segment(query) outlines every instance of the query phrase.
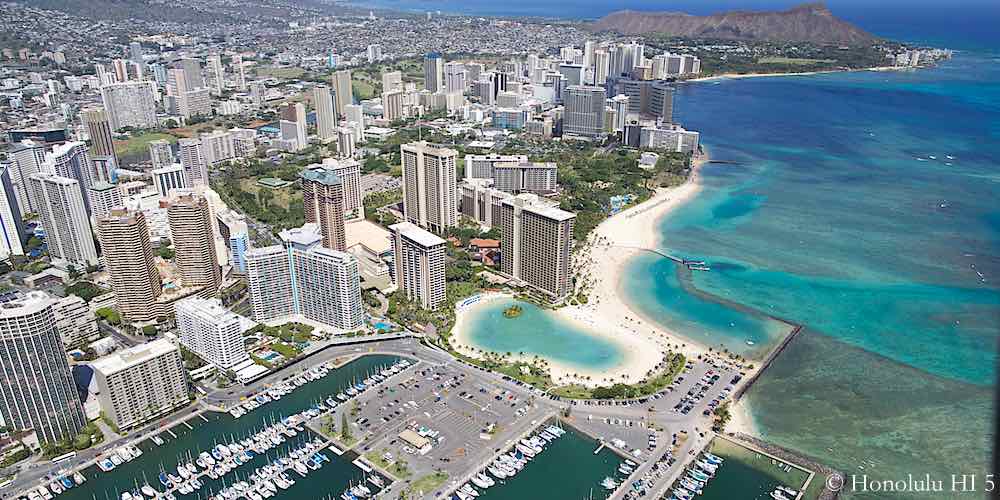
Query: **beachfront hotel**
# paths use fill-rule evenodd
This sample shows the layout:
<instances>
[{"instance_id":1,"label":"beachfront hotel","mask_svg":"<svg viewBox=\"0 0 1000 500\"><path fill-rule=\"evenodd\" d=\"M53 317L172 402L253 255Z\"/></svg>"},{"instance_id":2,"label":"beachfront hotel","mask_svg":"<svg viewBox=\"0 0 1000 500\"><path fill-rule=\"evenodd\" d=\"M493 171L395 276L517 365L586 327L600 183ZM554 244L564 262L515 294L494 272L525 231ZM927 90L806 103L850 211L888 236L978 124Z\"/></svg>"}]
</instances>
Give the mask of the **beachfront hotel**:
<instances>
[{"instance_id":1,"label":"beachfront hotel","mask_svg":"<svg viewBox=\"0 0 1000 500\"><path fill-rule=\"evenodd\" d=\"M401 158L403 174L403 212L406 220L431 231L439 233L450 227L456 226L458 222L456 200L457 196L456 167L458 154L455 150L433 146L424 141L401 145Z\"/></svg>"},{"instance_id":2,"label":"beachfront hotel","mask_svg":"<svg viewBox=\"0 0 1000 500\"><path fill-rule=\"evenodd\" d=\"M434 309L446 299L446 287L445 258L447 241L409 222L401 222L388 227L392 234L395 273L394 274L398 289L403 290L408 299L418 302L425 309Z\"/></svg>"},{"instance_id":3,"label":"beachfront hotel","mask_svg":"<svg viewBox=\"0 0 1000 500\"><path fill-rule=\"evenodd\" d=\"M501 202L505 199L512 198L512 194L494 188L494 181L490 179L473 179L464 179L459 185L459 210L461 214L474 220L484 227L492 227L499 223Z\"/></svg>"},{"instance_id":4,"label":"beachfront hotel","mask_svg":"<svg viewBox=\"0 0 1000 500\"><path fill-rule=\"evenodd\" d=\"M311 321L342 331L354 330L363 324L363 316L358 262L352 254L323 247L318 225L306 224L300 228L285 230L279 234L283 244L246 251L247 276L254 317L259 322L278 323L289 321Z\"/></svg>"},{"instance_id":5,"label":"beachfront hotel","mask_svg":"<svg viewBox=\"0 0 1000 500\"><path fill-rule=\"evenodd\" d=\"M161 339L138 345L95 360L92 364L101 409L115 424L120 429L128 429L170 412L189 403L188 382L179 348L167 339Z\"/></svg>"},{"instance_id":6,"label":"beachfront hotel","mask_svg":"<svg viewBox=\"0 0 1000 500\"><path fill-rule=\"evenodd\" d=\"M531 192L551 192L556 190L557 184L557 164L550 162L539 163L529 162L526 155L466 155L464 159L465 179L492 179L496 189L510 193Z\"/></svg>"},{"instance_id":7,"label":"beachfront hotel","mask_svg":"<svg viewBox=\"0 0 1000 500\"><path fill-rule=\"evenodd\" d=\"M541 292L554 301L562 300L572 293L571 255L575 214L559 209L557 205L543 200L532 194L522 194L502 200L500 209L501 249L502 253L501 272Z\"/></svg>"},{"instance_id":8,"label":"beachfront hotel","mask_svg":"<svg viewBox=\"0 0 1000 500\"><path fill-rule=\"evenodd\" d=\"M72 439L86 423L80 400L67 362L62 338L56 327L55 301L44 292L33 291L18 299L4 303L0 310L0 412L7 427L14 430L33 429L41 442L55 442L65 439Z\"/></svg>"}]
</instances>

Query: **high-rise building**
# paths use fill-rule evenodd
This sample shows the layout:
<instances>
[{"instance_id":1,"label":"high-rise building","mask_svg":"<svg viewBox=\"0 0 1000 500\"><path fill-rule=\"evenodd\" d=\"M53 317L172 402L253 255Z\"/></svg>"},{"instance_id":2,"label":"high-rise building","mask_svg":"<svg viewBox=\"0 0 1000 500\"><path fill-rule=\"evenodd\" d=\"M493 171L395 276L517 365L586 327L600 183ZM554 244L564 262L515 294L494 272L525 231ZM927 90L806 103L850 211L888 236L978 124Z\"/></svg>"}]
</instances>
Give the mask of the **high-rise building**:
<instances>
[{"instance_id":1,"label":"high-rise building","mask_svg":"<svg viewBox=\"0 0 1000 500\"><path fill-rule=\"evenodd\" d=\"M162 168L174 164L174 157L170 142L164 139L157 139L159 140L150 141L148 146L153 168Z\"/></svg>"},{"instance_id":2,"label":"high-rise building","mask_svg":"<svg viewBox=\"0 0 1000 500\"><path fill-rule=\"evenodd\" d=\"M221 61L221 56L218 54L213 54L208 56L206 60L209 73L210 73L211 92L218 96L222 94L225 78Z\"/></svg>"},{"instance_id":3,"label":"high-rise building","mask_svg":"<svg viewBox=\"0 0 1000 500\"><path fill-rule=\"evenodd\" d=\"M116 131L126 127L137 129L154 128L159 125L156 115L155 96L155 83L151 81L133 81L106 85L101 88L103 106L107 113L111 128Z\"/></svg>"},{"instance_id":4,"label":"high-rise building","mask_svg":"<svg viewBox=\"0 0 1000 500\"><path fill-rule=\"evenodd\" d=\"M53 306L57 331L59 332L66 347L80 347L99 338L100 334L96 316L91 310L87 302L79 296L71 294L55 302Z\"/></svg>"},{"instance_id":5,"label":"high-rise building","mask_svg":"<svg viewBox=\"0 0 1000 500\"><path fill-rule=\"evenodd\" d=\"M167 339L161 339L128 348L98 359L91 364L99 394L98 398L103 412L119 429L131 429L190 403L187 376L179 348Z\"/></svg>"},{"instance_id":6,"label":"high-rise building","mask_svg":"<svg viewBox=\"0 0 1000 500\"><path fill-rule=\"evenodd\" d=\"M206 197L194 194L184 194L170 199L167 212L175 253L175 261L182 285L190 287L203 287L208 290L218 290L222 279L215 249L212 219Z\"/></svg>"},{"instance_id":7,"label":"high-rise building","mask_svg":"<svg viewBox=\"0 0 1000 500\"><path fill-rule=\"evenodd\" d=\"M494 179L496 166L515 166L528 163L528 157L525 155L497 155L466 155L464 158L464 179Z\"/></svg>"},{"instance_id":8,"label":"high-rise building","mask_svg":"<svg viewBox=\"0 0 1000 500\"><path fill-rule=\"evenodd\" d=\"M361 167L358 161L353 159L325 158L322 163L308 165L305 169L316 171L317 174L333 174L339 179L343 186L343 209L345 214L359 213L362 209L363 193L361 186Z\"/></svg>"},{"instance_id":9,"label":"high-rise building","mask_svg":"<svg viewBox=\"0 0 1000 500\"><path fill-rule=\"evenodd\" d=\"M154 261L154 255L145 217L142 212L116 208L108 215L98 219L97 230L112 287L116 297L117 308L123 319L129 322L141 322L155 320L159 311L155 301L161 294L162 282Z\"/></svg>"},{"instance_id":10,"label":"high-rise building","mask_svg":"<svg viewBox=\"0 0 1000 500\"><path fill-rule=\"evenodd\" d=\"M610 73L610 59L607 51L598 49L594 53L593 77L592 81L587 83L595 85L603 85Z\"/></svg>"},{"instance_id":11,"label":"high-rise building","mask_svg":"<svg viewBox=\"0 0 1000 500\"><path fill-rule=\"evenodd\" d=\"M201 65L198 60L190 58L186 58L178 60L171 64L172 68L183 70L184 74L185 84L187 89L192 89L205 87L205 81L201 69Z\"/></svg>"},{"instance_id":12,"label":"high-rise building","mask_svg":"<svg viewBox=\"0 0 1000 500\"><path fill-rule=\"evenodd\" d=\"M304 104L300 103L293 103L289 102L282 110L281 115L281 120L294 123L294 137L292 137L296 142L298 151L308 146L307 127L307 117Z\"/></svg>"},{"instance_id":13,"label":"high-rise building","mask_svg":"<svg viewBox=\"0 0 1000 500\"><path fill-rule=\"evenodd\" d=\"M11 181L16 192L19 206L23 214L30 213L37 213L37 202L34 198L34 194L29 181L31 175L40 171L45 159L45 148L42 143L30 140L23 140L8 151L9 157L13 159L13 163L8 167Z\"/></svg>"},{"instance_id":14,"label":"high-rise building","mask_svg":"<svg viewBox=\"0 0 1000 500\"><path fill-rule=\"evenodd\" d=\"M14 430L34 429L40 441L50 443L73 438L86 423L81 403L68 365L63 343L55 324L54 301L45 292L31 291L22 298L7 302L0 309L0 412L7 427Z\"/></svg>"},{"instance_id":15,"label":"high-rise building","mask_svg":"<svg viewBox=\"0 0 1000 500\"><path fill-rule=\"evenodd\" d=\"M79 185L76 180L44 172L33 174L30 179L35 197L39 202L39 216L45 231L49 254L54 260L68 263L81 271L89 266L98 264L98 257L92 233L90 220Z\"/></svg>"},{"instance_id":16,"label":"high-rise building","mask_svg":"<svg viewBox=\"0 0 1000 500\"><path fill-rule=\"evenodd\" d=\"M346 251L346 239L344 227L344 185L342 179L331 170L320 168L302 170L300 174L303 191L303 202L306 222L316 224L320 230L324 247L340 251Z\"/></svg>"},{"instance_id":17,"label":"high-rise building","mask_svg":"<svg viewBox=\"0 0 1000 500\"><path fill-rule=\"evenodd\" d=\"M447 241L409 222L402 222L390 226L393 242L393 257L395 269L394 275L398 289L404 291L408 299L417 302L425 309L436 309L446 298L446 283L445 262Z\"/></svg>"},{"instance_id":18,"label":"high-rise building","mask_svg":"<svg viewBox=\"0 0 1000 500\"><path fill-rule=\"evenodd\" d=\"M215 130L209 133L204 133L200 134L199 139L201 142L201 150L204 157L204 163L208 166L215 166L234 159L236 155L234 140L234 136L230 132L219 130ZM201 175L206 175L204 184L208 184L207 176L203 171Z\"/></svg>"},{"instance_id":19,"label":"high-rise building","mask_svg":"<svg viewBox=\"0 0 1000 500\"><path fill-rule=\"evenodd\" d=\"M640 80L623 78L614 80L614 86L609 85L609 95L623 95L628 96L628 113L648 117L657 118L667 123L671 123L673 119L673 87L666 81Z\"/></svg>"},{"instance_id":20,"label":"high-rise building","mask_svg":"<svg viewBox=\"0 0 1000 500\"><path fill-rule=\"evenodd\" d=\"M240 316L226 309L219 299L209 299L193 296L179 301L175 305L175 311L180 343L206 361L221 370L228 370L251 359L245 347Z\"/></svg>"},{"instance_id":21,"label":"high-rise building","mask_svg":"<svg viewBox=\"0 0 1000 500\"><path fill-rule=\"evenodd\" d=\"M402 73L399 71L382 72L382 92L404 91L404 86L402 80Z\"/></svg>"},{"instance_id":22,"label":"high-rise building","mask_svg":"<svg viewBox=\"0 0 1000 500\"><path fill-rule=\"evenodd\" d=\"M457 195L456 166L458 153L454 150L432 146L425 141L401 145L401 156L403 175L403 199L404 215L407 220L432 231L440 233L446 229L457 225L457 212L456 199Z\"/></svg>"},{"instance_id":23,"label":"high-rise building","mask_svg":"<svg viewBox=\"0 0 1000 500\"><path fill-rule=\"evenodd\" d=\"M11 164L0 164L0 259L6 260L13 255L24 255L24 246L27 236L22 220L22 216L17 199L17 194L10 176L10 170Z\"/></svg>"},{"instance_id":24,"label":"high-rise building","mask_svg":"<svg viewBox=\"0 0 1000 500\"><path fill-rule=\"evenodd\" d=\"M464 93L467 89L468 80L466 70L464 64L455 61L444 64L443 74L444 74L444 90L449 93L458 92Z\"/></svg>"},{"instance_id":25,"label":"high-rise building","mask_svg":"<svg viewBox=\"0 0 1000 500\"><path fill-rule=\"evenodd\" d=\"M119 163L113 142L113 133L107 112L102 108L90 108L81 111L81 118L87 130L92 146L92 150L95 156L109 156L113 157L116 165Z\"/></svg>"},{"instance_id":26,"label":"high-rise building","mask_svg":"<svg viewBox=\"0 0 1000 500\"><path fill-rule=\"evenodd\" d=\"M339 113L346 113L346 106L353 104L353 91L352 87L351 74L350 70L338 70L332 76L332 87L335 93L336 105L335 110Z\"/></svg>"},{"instance_id":27,"label":"high-rise building","mask_svg":"<svg viewBox=\"0 0 1000 500\"><path fill-rule=\"evenodd\" d=\"M319 228L311 223L300 228L283 231L279 234L283 244L247 251L247 280L255 319L260 322L303 318L321 323L342 331L349 331L360 327L364 319L361 297L358 263L353 255L323 247Z\"/></svg>"},{"instance_id":28,"label":"high-rise building","mask_svg":"<svg viewBox=\"0 0 1000 500\"><path fill-rule=\"evenodd\" d=\"M169 197L172 190L179 189L184 189L190 187L187 182L184 167L180 164L173 164L168 166L152 170L151 173L154 185L160 197L165 198Z\"/></svg>"},{"instance_id":29,"label":"high-rise building","mask_svg":"<svg viewBox=\"0 0 1000 500\"><path fill-rule=\"evenodd\" d=\"M337 123L338 113L334 106L335 100L330 88L325 85L317 85L313 90L313 103L316 113L316 117L317 135L321 141L329 141L336 137L335 130Z\"/></svg>"},{"instance_id":30,"label":"high-rise building","mask_svg":"<svg viewBox=\"0 0 1000 500\"><path fill-rule=\"evenodd\" d=\"M382 59L382 50L380 45L376 44L371 44L367 46L367 59L369 63L373 63Z\"/></svg>"},{"instance_id":31,"label":"high-rise building","mask_svg":"<svg viewBox=\"0 0 1000 500\"><path fill-rule=\"evenodd\" d=\"M113 208L123 206L123 201L121 191L117 186L100 180L89 188L89 196L91 203L92 217L97 218L102 217L110 213Z\"/></svg>"},{"instance_id":32,"label":"high-rise building","mask_svg":"<svg viewBox=\"0 0 1000 500\"><path fill-rule=\"evenodd\" d=\"M129 45L129 51L130 59L136 64L142 65L144 63L143 52L140 42L131 42Z\"/></svg>"},{"instance_id":33,"label":"high-rise building","mask_svg":"<svg viewBox=\"0 0 1000 500\"><path fill-rule=\"evenodd\" d=\"M85 208L89 214L90 208L89 200L87 196L87 189L99 178L93 170L94 166L89 157L86 146L83 142L75 141L54 146L51 152L47 154L40 170L46 172L51 172L57 175L75 180L83 198Z\"/></svg>"},{"instance_id":34,"label":"high-rise building","mask_svg":"<svg viewBox=\"0 0 1000 500\"><path fill-rule=\"evenodd\" d=\"M391 91L383 92L382 96L383 114L383 118L390 123L404 118L404 106L403 108L404 94L402 90L393 90Z\"/></svg>"},{"instance_id":35,"label":"high-rise building","mask_svg":"<svg viewBox=\"0 0 1000 500\"><path fill-rule=\"evenodd\" d=\"M232 264L234 271L240 274L246 274L246 253L250 246L250 241L248 235L248 226L244 216L236 212L229 210L216 212L217 223L220 237L225 243L229 252L229 259Z\"/></svg>"},{"instance_id":36,"label":"high-rise building","mask_svg":"<svg viewBox=\"0 0 1000 500\"><path fill-rule=\"evenodd\" d=\"M433 52L426 55L424 59L424 66L425 88L429 91L433 93L445 90L444 71L444 60L441 53Z\"/></svg>"},{"instance_id":37,"label":"high-rise building","mask_svg":"<svg viewBox=\"0 0 1000 500\"><path fill-rule=\"evenodd\" d=\"M563 119L563 134L565 135L596 139L604 135L605 101L605 92L603 88L595 86L579 86L567 86L564 97L565 107Z\"/></svg>"},{"instance_id":38,"label":"high-rise building","mask_svg":"<svg viewBox=\"0 0 1000 500\"><path fill-rule=\"evenodd\" d=\"M562 300L573 292L571 260L575 214L559 209L557 205L542 201L534 194L522 194L501 201L501 249L503 257L501 261L501 272L523 282L547 295L554 300Z\"/></svg>"},{"instance_id":39,"label":"high-rise building","mask_svg":"<svg viewBox=\"0 0 1000 500\"><path fill-rule=\"evenodd\" d=\"M355 135L355 129L348 127L339 127L336 129L337 135L337 154L338 158L347 159L353 158L356 151L355 146L356 142Z\"/></svg>"},{"instance_id":40,"label":"high-rise building","mask_svg":"<svg viewBox=\"0 0 1000 500\"><path fill-rule=\"evenodd\" d=\"M459 205L460 213L478 222L481 226L492 227L500 224L500 205L502 200L513 196L512 194L493 188L493 179L472 178L463 180L459 185L460 195Z\"/></svg>"},{"instance_id":41,"label":"high-rise building","mask_svg":"<svg viewBox=\"0 0 1000 500\"><path fill-rule=\"evenodd\" d=\"M237 90L246 92L247 86L245 75L245 69L243 63L243 59L241 54L236 54L232 56L231 63L231 67L234 74Z\"/></svg>"},{"instance_id":42,"label":"high-rise building","mask_svg":"<svg viewBox=\"0 0 1000 500\"><path fill-rule=\"evenodd\" d=\"M183 167L186 179L186 186L191 187L205 185L209 185L208 164L201 139L191 138L183 138L178 140L179 154L180 160Z\"/></svg>"},{"instance_id":43,"label":"high-rise building","mask_svg":"<svg viewBox=\"0 0 1000 500\"><path fill-rule=\"evenodd\" d=\"M495 189L515 194L523 192L550 193L557 190L557 164L550 162L540 163L534 162L530 163L526 162L514 165L508 164L500 164L495 167L493 177Z\"/></svg>"}]
</instances>

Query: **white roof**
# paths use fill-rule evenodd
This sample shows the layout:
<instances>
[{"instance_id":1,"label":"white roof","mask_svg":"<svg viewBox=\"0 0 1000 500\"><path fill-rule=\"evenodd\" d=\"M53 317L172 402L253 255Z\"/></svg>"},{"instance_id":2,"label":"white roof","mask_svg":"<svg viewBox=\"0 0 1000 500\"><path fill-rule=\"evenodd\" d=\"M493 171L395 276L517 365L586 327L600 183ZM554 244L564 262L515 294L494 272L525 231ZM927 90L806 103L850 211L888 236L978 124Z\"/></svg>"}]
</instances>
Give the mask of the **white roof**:
<instances>
[{"instance_id":1,"label":"white roof","mask_svg":"<svg viewBox=\"0 0 1000 500\"><path fill-rule=\"evenodd\" d=\"M345 224L346 247L350 248L356 245L361 245L365 247L373 253L377 255L381 254L390 250L392 246L390 242L391 235L389 231L385 229L381 226L365 219L355 221Z\"/></svg>"},{"instance_id":2,"label":"white roof","mask_svg":"<svg viewBox=\"0 0 1000 500\"><path fill-rule=\"evenodd\" d=\"M410 222L401 222L388 227L393 231L399 233L408 239L424 247L429 247L446 244L446 241L433 233L429 232Z\"/></svg>"},{"instance_id":3,"label":"white roof","mask_svg":"<svg viewBox=\"0 0 1000 500\"><path fill-rule=\"evenodd\" d=\"M91 365L94 370L107 374L116 373L127 368L138 365L148 360L162 355L172 351L177 350L177 347L167 339L160 339L128 348L98 359L94 361Z\"/></svg>"}]
</instances>

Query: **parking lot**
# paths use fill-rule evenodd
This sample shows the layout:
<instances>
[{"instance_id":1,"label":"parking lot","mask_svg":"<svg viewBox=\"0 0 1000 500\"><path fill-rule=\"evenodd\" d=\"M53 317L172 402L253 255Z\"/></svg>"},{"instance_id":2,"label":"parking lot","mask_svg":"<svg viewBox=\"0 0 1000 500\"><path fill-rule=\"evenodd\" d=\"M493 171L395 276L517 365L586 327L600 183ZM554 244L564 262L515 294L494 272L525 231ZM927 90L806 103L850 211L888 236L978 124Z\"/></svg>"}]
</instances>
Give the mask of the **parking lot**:
<instances>
[{"instance_id":1,"label":"parking lot","mask_svg":"<svg viewBox=\"0 0 1000 500\"><path fill-rule=\"evenodd\" d=\"M536 405L536 397L527 390L485 376L481 373L458 363L437 366L426 363L422 363L374 391L365 393L356 398L357 406L343 405L341 411L347 411L354 435L363 439L354 449L379 465L392 464L401 460L407 464L410 479L418 479L440 469L452 478L461 477L492 457L511 438L538 424L555 411L553 406ZM399 436L407 429L425 439L430 444L421 449Z\"/></svg>"}]
</instances>

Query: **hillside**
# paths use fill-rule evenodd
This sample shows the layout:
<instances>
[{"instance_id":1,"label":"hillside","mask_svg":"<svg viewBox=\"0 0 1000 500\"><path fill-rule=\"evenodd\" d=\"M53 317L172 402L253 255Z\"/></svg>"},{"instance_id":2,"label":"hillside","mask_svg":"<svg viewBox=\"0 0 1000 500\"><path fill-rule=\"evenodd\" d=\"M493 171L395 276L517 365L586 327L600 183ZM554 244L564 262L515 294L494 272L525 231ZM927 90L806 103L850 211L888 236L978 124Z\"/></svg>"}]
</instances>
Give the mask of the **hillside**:
<instances>
[{"instance_id":1,"label":"hillside","mask_svg":"<svg viewBox=\"0 0 1000 500\"><path fill-rule=\"evenodd\" d=\"M614 12L594 22L590 27L596 31L614 31L626 34L662 33L667 35L696 38L708 38L808 42L825 44L856 45L866 44L876 40L874 36L849 23L837 18L821 3L799 5L786 11L768 12L735 11L705 16L697 16L673 12L654 12L620 11Z\"/></svg>"}]
</instances>

